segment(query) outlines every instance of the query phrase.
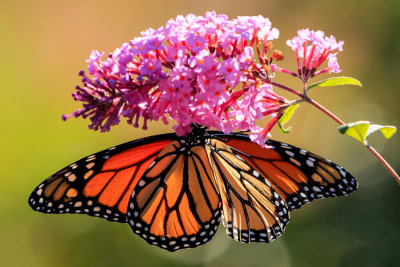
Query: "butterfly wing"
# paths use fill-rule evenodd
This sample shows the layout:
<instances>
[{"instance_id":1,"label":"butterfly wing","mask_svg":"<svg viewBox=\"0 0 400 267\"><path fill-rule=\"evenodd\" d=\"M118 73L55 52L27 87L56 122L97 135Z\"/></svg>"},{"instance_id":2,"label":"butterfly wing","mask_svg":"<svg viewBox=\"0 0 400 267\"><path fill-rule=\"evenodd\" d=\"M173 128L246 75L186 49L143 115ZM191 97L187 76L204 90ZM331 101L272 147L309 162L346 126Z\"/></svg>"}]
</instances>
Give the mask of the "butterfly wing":
<instances>
[{"instance_id":1,"label":"butterfly wing","mask_svg":"<svg viewBox=\"0 0 400 267\"><path fill-rule=\"evenodd\" d=\"M218 190L208 160L204 145L188 145L183 139L171 143L162 150L140 180L133 192L128 207L128 221L133 231L144 239L150 244L172 251L180 249L198 246L209 241L215 233L219 224L220 210L220 202ZM197 141L204 141L201 135Z\"/></svg>"},{"instance_id":2,"label":"butterfly wing","mask_svg":"<svg viewBox=\"0 0 400 267\"><path fill-rule=\"evenodd\" d=\"M248 164L227 145L216 139L211 139L209 144L206 148L219 191L222 202L222 221L226 229L228 235L238 241L246 243L255 242L270 242L282 235L289 218L288 207L282 198L270 184L253 168Z\"/></svg>"},{"instance_id":3,"label":"butterfly wing","mask_svg":"<svg viewBox=\"0 0 400 267\"><path fill-rule=\"evenodd\" d=\"M140 139L105 150L82 159L61 170L47 179L34 190L29 199L30 206L35 210L47 213L82 213L119 222L128 222L134 232L150 243L171 251L179 249L198 246L209 241L216 232L222 212L222 221L227 228L227 234L239 242L270 242L282 234L289 219L288 210L293 210L314 199L349 194L357 188L357 181L343 168L323 158L299 148L271 140L267 141L268 148L262 148L249 140L248 136L243 134L226 135L221 133L209 132L206 137L203 133L189 138L177 138L175 134L166 134Z\"/></svg>"},{"instance_id":4,"label":"butterfly wing","mask_svg":"<svg viewBox=\"0 0 400 267\"><path fill-rule=\"evenodd\" d=\"M29 204L34 210L46 213L82 213L97 217L101 217L110 221L122 222L126 222L126 213L129 199L133 190L138 182L140 178L157 155L157 154L177 136L173 134L166 134L141 139L129 142L97 153L82 159L64 168L48 178L33 191L29 199Z\"/></svg>"},{"instance_id":5,"label":"butterfly wing","mask_svg":"<svg viewBox=\"0 0 400 267\"><path fill-rule=\"evenodd\" d=\"M237 151L236 153L263 176L266 178L287 204L290 210L294 210L311 201L317 199L347 195L357 189L357 181L350 173L340 166L326 159L300 148L283 143L271 140L266 140L267 148L263 148L256 144L250 141L247 135L238 134L227 136L227 144Z\"/></svg>"}]
</instances>

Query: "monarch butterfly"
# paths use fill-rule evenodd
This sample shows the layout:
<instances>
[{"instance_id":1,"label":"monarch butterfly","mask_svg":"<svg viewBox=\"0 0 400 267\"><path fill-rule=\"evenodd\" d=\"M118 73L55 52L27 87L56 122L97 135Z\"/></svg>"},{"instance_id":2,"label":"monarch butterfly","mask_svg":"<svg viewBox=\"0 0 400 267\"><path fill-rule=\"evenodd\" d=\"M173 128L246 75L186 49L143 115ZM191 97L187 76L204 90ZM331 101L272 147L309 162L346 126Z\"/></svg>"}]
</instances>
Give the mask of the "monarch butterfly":
<instances>
[{"instance_id":1,"label":"monarch butterfly","mask_svg":"<svg viewBox=\"0 0 400 267\"><path fill-rule=\"evenodd\" d=\"M357 183L353 176L340 166L305 150L283 143L271 140L266 140L267 148L262 147L250 141L248 135L240 133L230 134L208 131L204 128L194 125L192 133L184 137L178 137L174 134L164 134L144 138L119 145L86 157L64 168L48 178L33 191L29 199L29 204L34 210L46 213L82 213L120 223L129 223L133 231L149 243L170 251L198 246L207 242L213 237L221 221L226 228L227 235L243 243L260 242L270 242L282 235L289 220L289 212L315 199L346 195L357 189Z\"/></svg>"}]
</instances>

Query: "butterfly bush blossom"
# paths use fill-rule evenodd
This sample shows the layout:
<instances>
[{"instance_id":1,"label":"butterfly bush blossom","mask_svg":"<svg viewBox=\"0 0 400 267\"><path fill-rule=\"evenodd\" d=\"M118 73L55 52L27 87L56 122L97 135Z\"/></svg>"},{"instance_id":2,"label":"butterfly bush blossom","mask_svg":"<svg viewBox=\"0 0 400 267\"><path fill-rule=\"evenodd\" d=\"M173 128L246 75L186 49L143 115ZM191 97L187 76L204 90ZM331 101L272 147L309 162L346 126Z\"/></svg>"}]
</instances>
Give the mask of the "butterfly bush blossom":
<instances>
[{"instance_id":1,"label":"butterfly bush blossom","mask_svg":"<svg viewBox=\"0 0 400 267\"><path fill-rule=\"evenodd\" d=\"M158 29L148 29L136 38L118 48L104 59L104 52L93 51L88 60L88 75L81 70L83 86L77 86L73 96L75 100L83 102L83 107L70 115L63 115L64 120L70 117L89 117L91 121L89 128L102 131L108 131L110 127L119 123L121 116L127 118L128 123L137 128L141 122L143 129L147 129L147 122L161 119L166 125L170 119L175 121L174 129L179 137L191 132L191 124L194 123L228 133L237 130L250 132L252 140L263 145L269 131L286 109L292 102L277 94L272 89L278 85L272 81L272 72L277 71L285 72L304 80L323 72L340 72L334 51L341 51L343 42L337 43L334 37L325 37L322 31L300 30L298 35L286 43L297 53L298 74L279 67L274 63L284 58L279 50L272 50L272 40L277 39L280 32L271 26L269 19L261 16L244 16L229 20L226 15L218 15L214 12L207 12L204 17L195 15L179 16L174 20L169 20L165 26ZM257 127L256 122L266 116L272 116L270 121L265 127ZM318 71L315 70L328 58L328 68Z\"/></svg>"},{"instance_id":2,"label":"butterfly bush blossom","mask_svg":"<svg viewBox=\"0 0 400 267\"><path fill-rule=\"evenodd\" d=\"M337 73L341 72L337 60L336 53L331 53L335 51L341 51L344 43L343 41L337 42L334 36L326 37L322 31L311 31L308 29L298 30L298 35L292 39L287 41L287 45L295 51L297 56L298 74L293 76L299 76L305 83L312 77L325 72L333 73ZM328 67L317 72L316 70L320 67L325 60L328 60ZM273 65L271 70L278 70L282 71L284 70ZM301 58L303 59L301 63Z\"/></svg>"}]
</instances>

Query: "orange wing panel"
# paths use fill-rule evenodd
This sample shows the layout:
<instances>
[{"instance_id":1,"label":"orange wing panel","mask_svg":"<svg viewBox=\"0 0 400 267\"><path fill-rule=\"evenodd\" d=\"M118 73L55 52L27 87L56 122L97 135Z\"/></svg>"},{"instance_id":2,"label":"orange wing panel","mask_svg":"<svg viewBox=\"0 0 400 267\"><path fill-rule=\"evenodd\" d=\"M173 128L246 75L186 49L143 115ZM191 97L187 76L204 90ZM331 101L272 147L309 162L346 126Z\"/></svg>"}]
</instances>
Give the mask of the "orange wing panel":
<instances>
[{"instance_id":1,"label":"orange wing panel","mask_svg":"<svg viewBox=\"0 0 400 267\"><path fill-rule=\"evenodd\" d=\"M232 139L225 143L232 147L242 152L247 154L251 154L254 157L259 157L264 159L265 160L280 160L282 159L278 152L277 152L272 149L266 149L255 143L250 141L236 139Z\"/></svg>"},{"instance_id":2,"label":"orange wing panel","mask_svg":"<svg viewBox=\"0 0 400 267\"><path fill-rule=\"evenodd\" d=\"M104 190L99 197L98 201L102 204L110 207L115 205L127 188L137 166L133 166L133 167L119 171L114 177L108 184L105 188Z\"/></svg>"},{"instance_id":3,"label":"orange wing panel","mask_svg":"<svg viewBox=\"0 0 400 267\"><path fill-rule=\"evenodd\" d=\"M115 155L105 162L103 166L102 171L106 171L111 170L125 168L136 164L142 161L153 154L157 153L159 151L164 147L171 142L169 139L165 141L160 141L156 143L152 143L133 148L127 150L116 155Z\"/></svg>"},{"instance_id":4,"label":"orange wing panel","mask_svg":"<svg viewBox=\"0 0 400 267\"><path fill-rule=\"evenodd\" d=\"M97 196L113 176L116 172L106 172L104 173L100 173L96 175L91 179L89 181L86 185L83 191L83 195L86 197L93 197Z\"/></svg>"}]
</instances>

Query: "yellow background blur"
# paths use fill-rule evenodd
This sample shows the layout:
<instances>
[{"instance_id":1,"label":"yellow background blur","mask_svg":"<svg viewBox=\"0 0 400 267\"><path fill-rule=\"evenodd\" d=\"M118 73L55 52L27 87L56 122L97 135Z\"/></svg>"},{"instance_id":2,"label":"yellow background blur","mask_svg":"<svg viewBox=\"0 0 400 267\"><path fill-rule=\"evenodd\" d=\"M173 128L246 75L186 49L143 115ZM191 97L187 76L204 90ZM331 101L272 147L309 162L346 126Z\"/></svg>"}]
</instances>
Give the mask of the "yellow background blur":
<instances>
[{"instance_id":1,"label":"yellow background blur","mask_svg":"<svg viewBox=\"0 0 400 267\"><path fill-rule=\"evenodd\" d=\"M360 186L357 192L345 198L316 201L292 213L291 220L283 237L270 244L241 245L226 236L222 227L212 241L202 247L170 253L150 245L132 233L128 225L113 223L87 216L67 215L47 215L35 212L26 203L32 190L47 177L68 164L90 154L123 142L149 135L170 132L172 125L163 126L159 123L151 123L148 131L131 128L124 123L105 134L88 131L88 120L72 119L61 122L61 114L70 113L79 107L70 96L80 79L77 74L87 67L85 61L93 49L110 52L149 27L157 28L178 15L191 13L202 15L208 10L226 14L231 18L241 15L262 15L271 19L273 26L280 30L280 39L274 43L275 48L283 50L286 57L284 64L295 71L295 55L283 44L302 28L320 29L340 40L345 40L344 52L339 55L339 62L343 71L340 75L357 77L364 84L362 88L346 86L331 88L316 88L311 91L311 96L346 121L366 120L400 126L400 82L400 1L349 0L319 1L260 0L256 1L218 0L185 1L173 0L138 1L134 0L52 1L2 0L0 4L0 82L2 99L0 120L1 160L0 211L0 265L5 266L190 266L395 266L400 264L400 188L379 163L354 140L337 134L335 122L313 108L305 105L300 108L290 123L293 127L292 134L284 135L275 130L272 137L307 149L326 157L344 166L358 179ZM386 142L381 136L371 137L371 142L396 169L400 172L400 138L398 134ZM300 86L293 78L278 73L276 79L291 86Z\"/></svg>"}]
</instances>

